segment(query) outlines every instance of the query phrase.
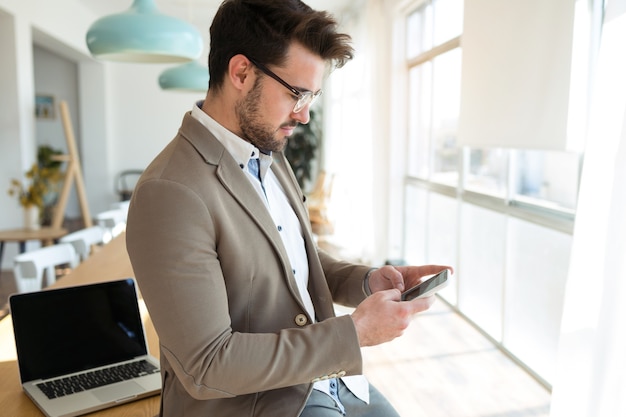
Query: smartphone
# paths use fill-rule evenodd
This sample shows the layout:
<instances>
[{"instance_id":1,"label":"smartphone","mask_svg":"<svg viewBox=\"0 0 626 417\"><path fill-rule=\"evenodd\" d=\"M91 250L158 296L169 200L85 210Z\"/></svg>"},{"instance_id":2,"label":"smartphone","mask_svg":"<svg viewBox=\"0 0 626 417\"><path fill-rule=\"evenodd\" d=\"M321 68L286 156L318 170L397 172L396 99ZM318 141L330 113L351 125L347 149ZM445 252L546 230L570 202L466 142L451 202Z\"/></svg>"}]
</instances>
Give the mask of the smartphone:
<instances>
[{"instance_id":1,"label":"smartphone","mask_svg":"<svg viewBox=\"0 0 626 417\"><path fill-rule=\"evenodd\" d=\"M411 288L405 291L401 295L401 301L408 301L417 298L426 297L433 294L446 286L448 282L449 270L444 268L444 270Z\"/></svg>"}]
</instances>

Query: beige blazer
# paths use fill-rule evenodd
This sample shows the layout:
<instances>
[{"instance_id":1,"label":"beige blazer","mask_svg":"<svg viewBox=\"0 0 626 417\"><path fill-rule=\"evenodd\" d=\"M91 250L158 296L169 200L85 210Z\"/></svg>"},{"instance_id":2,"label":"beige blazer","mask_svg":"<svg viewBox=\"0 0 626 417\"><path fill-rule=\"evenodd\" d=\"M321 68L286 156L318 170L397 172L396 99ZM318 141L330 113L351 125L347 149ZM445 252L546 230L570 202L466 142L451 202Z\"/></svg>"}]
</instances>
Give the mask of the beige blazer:
<instances>
[{"instance_id":1,"label":"beige blazer","mask_svg":"<svg viewBox=\"0 0 626 417\"><path fill-rule=\"evenodd\" d=\"M177 135L148 167L133 192L127 227L127 247L139 287L159 336L163 382L161 416L166 417L298 417L317 378L358 374L362 373L362 359L354 324L349 316L334 317L333 302L355 307L363 298L362 280L369 267L338 261L317 248L313 240L303 195L283 154L275 152L272 167L301 223L310 268L309 289L317 316L317 324L308 315L300 297L282 240L269 213L240 166L213 135L188 113Z\"/></svg>"}]
</instances>

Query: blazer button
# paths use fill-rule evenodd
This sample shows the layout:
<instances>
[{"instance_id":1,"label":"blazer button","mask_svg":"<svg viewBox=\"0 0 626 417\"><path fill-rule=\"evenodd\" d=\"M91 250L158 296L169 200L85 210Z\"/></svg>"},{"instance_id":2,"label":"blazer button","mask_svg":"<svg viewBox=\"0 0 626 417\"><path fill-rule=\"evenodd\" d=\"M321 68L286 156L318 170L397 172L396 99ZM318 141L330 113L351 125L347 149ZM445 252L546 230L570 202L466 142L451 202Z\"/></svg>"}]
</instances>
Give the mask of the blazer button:
<instances>
[{"instance_id":1,"label":"blazer button","mask_svg":"<svg viewBox=\"0 0 626 417\"><path fill-rule=\"evenodd\" d=\"M295 318L295 323L299 326L305 326L308 322L307 316L304 314L298 314Z\"/></svg>"}]
</instances>

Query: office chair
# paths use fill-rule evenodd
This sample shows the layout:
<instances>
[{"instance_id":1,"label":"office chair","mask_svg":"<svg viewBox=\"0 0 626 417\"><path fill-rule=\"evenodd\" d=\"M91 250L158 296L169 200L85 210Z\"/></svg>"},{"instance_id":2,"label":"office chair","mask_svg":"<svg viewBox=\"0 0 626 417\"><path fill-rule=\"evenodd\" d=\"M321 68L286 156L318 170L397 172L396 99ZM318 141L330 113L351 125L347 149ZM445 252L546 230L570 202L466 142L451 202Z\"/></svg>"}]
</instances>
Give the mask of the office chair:
<instances>
[{"instance_id":1,"label":"office chair","mask_svg":"<svg viewBox=\"0 0 626 417\"><path fill-rule=\"evenodd\" d=\"M116 181L116 190L120 196L120 201L125 201L130 200L134 188L136 183L139 179L143 172L143 170L137 169L131 169L129 170L125 170L118 174Z\"/></svg>"}]
</instances>

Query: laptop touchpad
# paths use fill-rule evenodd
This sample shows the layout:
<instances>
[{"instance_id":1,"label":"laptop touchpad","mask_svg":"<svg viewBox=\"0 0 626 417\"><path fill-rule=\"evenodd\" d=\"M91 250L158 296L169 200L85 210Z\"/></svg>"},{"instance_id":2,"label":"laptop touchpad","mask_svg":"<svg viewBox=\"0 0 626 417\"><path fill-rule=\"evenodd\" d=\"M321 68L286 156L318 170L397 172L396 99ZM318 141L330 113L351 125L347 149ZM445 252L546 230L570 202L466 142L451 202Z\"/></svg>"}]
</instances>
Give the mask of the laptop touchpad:
<instances>
[{"instance_id":1,"label":"laptop touchpad","mask_svg":"<svg viewBox=\"0 0 626 417\"><path fill-rule=\"evenodd\" d=\"M93 393L101 402L108 402L121 399L122 401L136 396L146 391L140 385L133 381L128 381L116 384L100 388L94 390Z\"/></svg>"}]
</instances>

